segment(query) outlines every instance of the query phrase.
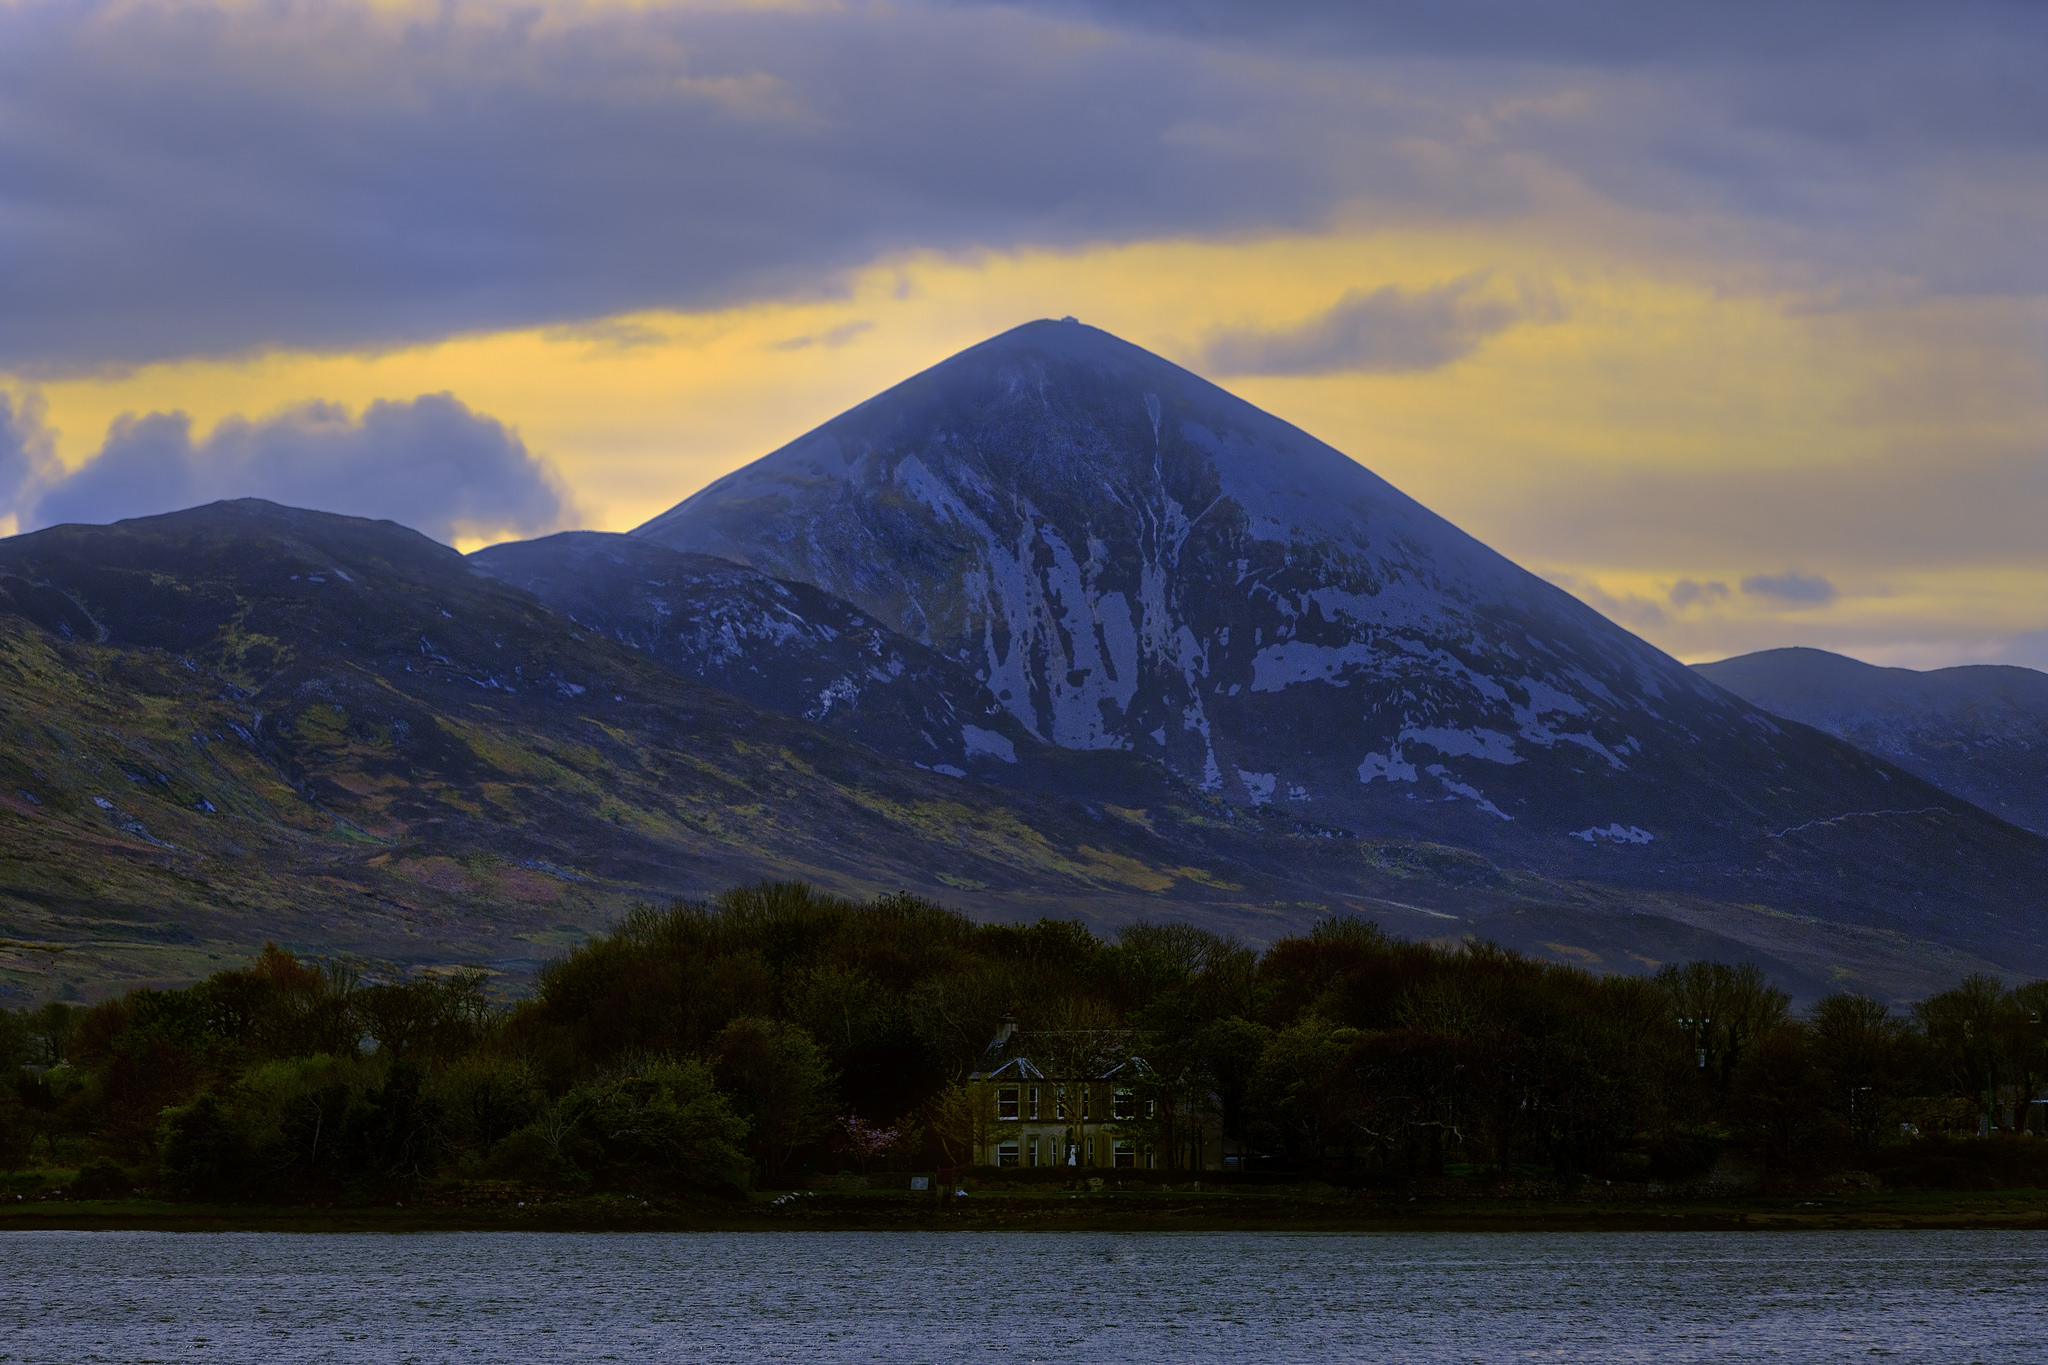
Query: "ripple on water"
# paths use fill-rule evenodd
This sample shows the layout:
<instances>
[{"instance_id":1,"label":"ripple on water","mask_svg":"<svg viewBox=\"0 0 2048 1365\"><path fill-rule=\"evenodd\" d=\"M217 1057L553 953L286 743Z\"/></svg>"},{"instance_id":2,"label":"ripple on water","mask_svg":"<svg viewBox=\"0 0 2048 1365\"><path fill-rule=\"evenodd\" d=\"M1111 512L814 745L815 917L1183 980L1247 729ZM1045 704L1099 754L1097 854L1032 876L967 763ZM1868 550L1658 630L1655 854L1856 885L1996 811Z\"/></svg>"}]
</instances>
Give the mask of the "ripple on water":
<instances>
[{"instance_id":1,"label":"ripple on water","mask_svg":"<svg viewBox=\"0 0 2048 1365\"><path fill-rule=\"evenodd\" d=\"M843 1361L1282 1362L1335 1360L1649 1362L1878 1359L1937 1362L2048 1361L2048 1234L2016 1232L1548 1234L919 1234L913 1233L296 1235L290 1234L0 1233L0 1362L309 1361Z\"/></svg>"}]
</instances>

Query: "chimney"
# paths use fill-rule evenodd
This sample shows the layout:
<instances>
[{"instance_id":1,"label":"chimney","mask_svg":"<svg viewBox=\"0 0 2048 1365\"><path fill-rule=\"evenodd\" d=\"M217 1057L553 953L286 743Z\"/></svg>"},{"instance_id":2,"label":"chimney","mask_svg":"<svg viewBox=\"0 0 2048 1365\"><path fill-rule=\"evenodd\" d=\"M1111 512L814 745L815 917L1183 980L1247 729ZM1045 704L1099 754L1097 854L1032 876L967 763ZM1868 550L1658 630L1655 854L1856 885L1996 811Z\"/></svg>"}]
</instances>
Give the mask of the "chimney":
<instances>
[{"instance_id":1,"label":"chimney","mask_svg":"<svg viewBox=\"0 0 2048 1365\"><path fill-rule=\"evenodd\" d=\"M1017 1021L1014 1015L1004 1015L997 1033L990 1045L991 1050L997 1050L1005 1047L1014 1036L1017 1030Z\"/></svg>"}]
</instances>

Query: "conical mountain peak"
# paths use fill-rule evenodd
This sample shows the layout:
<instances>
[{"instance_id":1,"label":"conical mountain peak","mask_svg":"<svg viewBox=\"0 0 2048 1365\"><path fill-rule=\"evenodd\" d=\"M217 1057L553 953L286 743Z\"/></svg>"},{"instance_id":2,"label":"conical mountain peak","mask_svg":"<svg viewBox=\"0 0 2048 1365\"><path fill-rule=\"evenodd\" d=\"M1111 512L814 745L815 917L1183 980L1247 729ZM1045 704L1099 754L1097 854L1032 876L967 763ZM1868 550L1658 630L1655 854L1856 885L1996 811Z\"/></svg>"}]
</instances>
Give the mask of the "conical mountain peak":
<instances>
[{"instance_id":1,"label":"conical mountain peak","mask_svg":"<svg viewBox=\"0 0 2048 1365\"><path fill-rule=\"evenodd\" d=\"M817 585L970 666L1029 731L1065 748L1127 748L1156 757L1200 787L1234 801L1326 812L1350 808L1373 787L1464 803L1488 821L1519 818L1485 783L1549 750L1623 770L1641 708L1623 699L1686 692L1715 707L1720 696L1677 664L1449 525L1340 452L1164 359L1077 321L1031 322L951 357L709 487L634 534Z\"/></svg>"},{"instance_id":2,"label":"conical mountain peak","mask_svg":"<svg viewBox=\"0 0 2048 1365\"><path fill-rule=\"evenodd\" d=\"M1165 359L1081 323L1038 321L999 335L903 382L700 492L634 534L822 588L960 665L1030 737L1069 749L1122 749L1159 762L1223 814L1298 831L1480 848L1523 868L1766 899L1785 867L1788 831L1824 829L1845 810L1897 811L1904 774L1808 731L1786 728L1460 531L1339 451ZM1908 858L1874 821L1859 859Z\"/></svg>"}]
</instances>

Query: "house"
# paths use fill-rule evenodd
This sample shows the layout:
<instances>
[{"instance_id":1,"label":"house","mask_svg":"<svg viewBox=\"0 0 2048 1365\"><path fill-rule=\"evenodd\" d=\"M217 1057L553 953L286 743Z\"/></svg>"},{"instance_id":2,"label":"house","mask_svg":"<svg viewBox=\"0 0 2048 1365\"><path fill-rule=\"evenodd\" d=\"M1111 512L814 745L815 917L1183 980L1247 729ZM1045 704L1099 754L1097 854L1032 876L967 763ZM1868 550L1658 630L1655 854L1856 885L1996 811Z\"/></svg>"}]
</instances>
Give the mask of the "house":
<instances>
[{"instance_id":1,"label":"house","mask_svg":"<svg viewBox=\"0 0 2048 1365\"><path fill-rule=\"evenodd\" d=\"M1128 1034L1102 1030L1036 1034L1019 1032L1014 1018L1006 1018L967 1083L974 1107L974 1163L999 1168L1071 1167L1075 1168L1217 1170L1226 1166L1226 1153L1212 1096L1161 1075L1131 1050Z\"/></svg>"}]
</instances>

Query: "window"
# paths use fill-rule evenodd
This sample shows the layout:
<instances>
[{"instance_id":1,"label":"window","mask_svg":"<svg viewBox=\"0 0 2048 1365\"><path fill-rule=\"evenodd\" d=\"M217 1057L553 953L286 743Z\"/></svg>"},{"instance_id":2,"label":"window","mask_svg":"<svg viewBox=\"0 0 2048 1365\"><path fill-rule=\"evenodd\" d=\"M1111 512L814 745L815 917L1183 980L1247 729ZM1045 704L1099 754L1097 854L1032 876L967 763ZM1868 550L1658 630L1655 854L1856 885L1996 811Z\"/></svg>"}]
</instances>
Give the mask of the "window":
<instances>
[{"instance_id":1,"label":"window","mask_svg":"<svg viewBox=\"0 0 2048 1365\"><path fill-rule=\"evenodd\" d=\"M1027 1153L1027 1166L1036 1167L1040 1164L1040 1156L1039 1137L1033 1136L1028 1140Z\"/></svg>"},{"instance_id":2,"label":"window","mask_svg":"<svg viewBox=\"0 0 2048 1365\"><path fill-rule=\"evenodd\" d=\"M1040 1091L1038 1087L1030 1087L1028 1093L1028 1117L1036 1122L1040 1117Z\"/></svg>"},{"instance_id":3,"label":"window","mask_svg":"<svg viewBox=\"0 0 2048 1365\"><path fill-rule=\"evenodd\" d=\"M1090 1103L1091 1097L1089 1088L1084 1086L1081 1090L1080 1101L1080 1117L1083 1122L1090 1121Z\"/></svg>"},{"instance_id":4,"label":"window","mask_svg":"<svg viewBox=\"0 0 2048 1365\"><path fill-rule=\"evenodd\" d=\"M1019 1144L1013 1141L999 1145L997 1152L997 1166L1002 1167L1015 1167L1019 1165Z\"/></svg>"},{"instance_id":5,"label":"window","mask_svg":"<svg viewBox=\"0 0 2048 1365\"><path fill-rule=\"evenodd\" d=\"M1019 1119L1019 1090L1013 1086L998 1089L997 1096L997 1119L1013 1121Z\"/></svg>"},{"instance_id":6,"label":"window","mask_svg":"<svg viewBox=\"0 0 2048 1365\"><path fill-rule=\"evenodd\" d=\"M1085 1163L1091 1166L1095 1164L1095 1138L1091 1136L1086 1139L1085 1146Z\"/></svg>"},{"instance_id":7,"label":"window","mask_svg":"<svg viewBox=\"0 0 2048 1365\"><path fill-rule=\"evenodd\" d=\"M1156 1101L1152 1098L1147 1098L1144 1103L1144 1114L1146 1119L1149 1120L1156 1118Z\"/></svg>"},{"instance_id":8,"label":"window","mask_svg":"<svg viewBox=\"0 0 2048 1365\"><path fill-rule=\"evenodd\" d=\"M1135 1098L1129 1089L1119 1088L1113 1091L1112 1100L1112 1118L1118 1120L1130 1120L1136 1117Z\"/></svg>"},{"instance_id":9,"label":"window","mask_svg":"<svg viewBox=\"0 0 2048 1365\"><path fill-rule=\"evenodd\" d=\"M1136 1164L1136 1156L1135 1143L1129 1139L1117 1139L1113 1147L1113 1166L1117 1168L1134 1168Z\"/></svg>"},{"instance_id":10,"label":"window","mask_svg":"<svg viewBox=\"0 0 2048 1365\"><path fill-rule=\"evenodd\" d=\"M1067 1119L1066 1087L1062 1085L1055 1088L1055 1119L1063 1121Z\"/></svg>"}]
</instances>

